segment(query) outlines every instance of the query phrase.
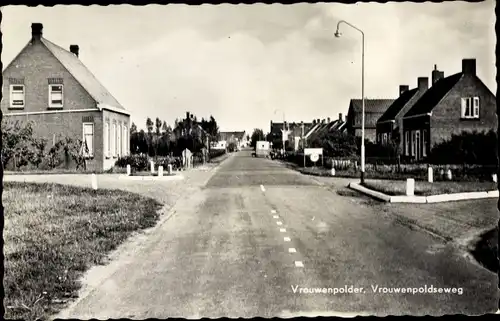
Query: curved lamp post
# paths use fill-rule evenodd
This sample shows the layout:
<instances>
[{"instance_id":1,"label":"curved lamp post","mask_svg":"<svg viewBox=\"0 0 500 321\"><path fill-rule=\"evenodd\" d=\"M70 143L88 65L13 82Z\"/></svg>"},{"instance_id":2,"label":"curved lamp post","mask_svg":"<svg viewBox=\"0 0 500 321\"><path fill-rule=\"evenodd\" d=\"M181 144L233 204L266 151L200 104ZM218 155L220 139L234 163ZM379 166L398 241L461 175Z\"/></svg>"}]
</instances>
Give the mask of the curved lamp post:
<instances>
[{"instance_id":1,"label":"curved lamp post","mask_svg":"<svg viewBox=\"0 0 500 321\"><path fill-rule=\"evenodd\" d=\"M364 84L364 34L362 30L347 22L342 20L337 23L337 29L335 33L335 37L340 37L341 35L339 28L340 24L343 23L360 32L362 36L362 85L361 83L362 89L362 126L361 149L361 183L364 183L365 169L365 107Z\"/></svg>"},{"instance_id":2,"label":"curved lamp post","mask_svg":"<svg viewBox=\"0 0 500 321\"><path fill-rule=\"evenodd\" d=\"M285 115L284 111L280 110L281 109L278 109L274 110L274 114L275 114L279 111L281 111L283 115L283 131L282 135L283 151L283 155L285 151L285 134L286 130L285 123Z\"/></svg>"}]
</instances>

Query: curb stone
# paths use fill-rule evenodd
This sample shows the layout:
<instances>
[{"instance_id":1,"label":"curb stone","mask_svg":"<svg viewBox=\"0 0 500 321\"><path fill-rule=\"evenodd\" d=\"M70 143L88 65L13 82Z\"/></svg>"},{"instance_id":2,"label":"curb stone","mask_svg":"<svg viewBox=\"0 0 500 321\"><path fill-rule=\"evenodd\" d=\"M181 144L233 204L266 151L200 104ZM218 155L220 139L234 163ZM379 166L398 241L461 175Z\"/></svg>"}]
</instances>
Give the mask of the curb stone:
<instances>
[{"instance_id":1,"label":"curb stone","mask_svg":"<svg viewBox=\"0 0 500 321\"><path fill-rule=\"evenodd\" d=\"M377 199L385 202L396 203L435 203L453 201L466 200L490 198L495 198L500 196L498 190L492 191L474 192L456 193L442 194L426 196L408 196L402 195L392 196L376 191L367 188L355 182L348 183L349 188L353 189Z\"/></svg>"}]
</instances>

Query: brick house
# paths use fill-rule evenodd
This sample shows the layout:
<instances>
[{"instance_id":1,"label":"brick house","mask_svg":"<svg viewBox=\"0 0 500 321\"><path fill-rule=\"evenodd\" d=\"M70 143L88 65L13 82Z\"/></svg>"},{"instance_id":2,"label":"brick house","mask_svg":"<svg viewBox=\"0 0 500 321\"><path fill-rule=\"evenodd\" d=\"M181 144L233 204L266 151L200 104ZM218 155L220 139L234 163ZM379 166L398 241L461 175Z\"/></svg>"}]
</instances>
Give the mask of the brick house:
<instances>
[{"instance_id":1,"label":"brick house","mask_svg":"<svg viewBox=\"0 0 500 321\"><path fill-rule=\"evenodd\" d=\"M421 160L426 157L434 145L450 139L453 134L459 134L464 131L483 131L496 130L498 121L496 114L496 97L476 75L476 59L463 59L461 72L449 76L445 78L443 73L435 69L432 73L432 85L403 117L404 144L403 151L405 158L415 160Z\"/></svg>"},{"instance_id":2,"label":"brick house","mask_svg":"<svg viewBox=\"0 0 500 321\"><path fill-rule=\"evenodd\" d=\"M395 100L395 99L365 99L365 138L375 143L376 139L376 125L378 120ZM347 132L358 137L362 137L362 99L351 99L349 106L346 123Z\"/></svg>"},{"instance_id":3,"label":"brick house","mask_svg":"<svg viewBox=\"0 0 500 321\"><path fill-rule=\"evenodd\" d=\"M410 90L408 85L400 85L399 89L400 95L389 107L383 115L378 119L376 126L377 139L375 140L380 144L384 144L392 140L394 142L399 144L401 151L403 148L403 117L413 106L418 100L427 90L429 86L429 79L426 77L419 77L417 80L417 87Z\"/></svg>"},{"instance_id":4,"label":"brick house","mask_svg":"<svg viewBox=\"0 0 500 321\"><path fill-rule=\"evenodd\" d=\"M302 124L304 127L304 134L306 133L314 126L313 123L297 122L284 122L278 123L271 121L270 126L269 138L273 144L273 148L282 149L283 139L284 137L285 141L285 146L294 150L295 152L300 146L300 141L302 136ZM283 133L284 128L287 130Z\"/></svg>"},{"instance_id":5,"label":"brick house","mask_svg":"<svg viewBox=\"0 0 500 321\"><path fill-rule=\"evenodd\" d=\"M219 142L225 142L224 146L229 146L230 143L234 143L238 149L240 149L244 147L246 147L247 143L246 132L244 131L235 131L233 132L220 132L219 136L220 136Z\"/></svg>"},{"instance_id":6,"label":"brick house","mask_svg":"<svg viewBox=\"0 0 500 321\"><path fill-rule=\"evenodd\" d=\"M104 87L85 66L79 58L79 45L71 45L68 51L42 37L43 25L33 22L31 40L2 72L3 82L1 107L5 121L34 121L34 136L47 139L49 149L57 140L67 137L87 143L87 168L94 170L110 169L118 157L129 154L129 140L130 114L124 108Z\"/></svg>"},{"instance_id":7,"label":"brick house","mask_svg":"<svg viewBox=\"0 0 500 321\"><path fill-rule=\"evenodd\" d=\"M339 115L338 119L332 120L328 118L325 120L320 120L319 125L314 127L313 130L307 133L307 137L309 140L313 140L317 137L324 134L329 133L336 131L341 132L345 132L345 120L344 122L342 113L339 113Z\"/></svg>"}]
</instances>

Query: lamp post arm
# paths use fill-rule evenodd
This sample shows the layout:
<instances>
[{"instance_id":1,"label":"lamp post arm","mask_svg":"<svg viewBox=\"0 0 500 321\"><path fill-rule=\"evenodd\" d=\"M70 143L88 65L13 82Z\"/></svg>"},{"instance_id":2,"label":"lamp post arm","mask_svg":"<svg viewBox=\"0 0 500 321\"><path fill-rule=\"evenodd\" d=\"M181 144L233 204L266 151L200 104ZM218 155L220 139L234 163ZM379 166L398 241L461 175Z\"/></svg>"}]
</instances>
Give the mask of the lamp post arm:
<instances>
[{"instance_id":1,"label":"lamp post arm","mask_svg":"<svg viewBox=\"0 0 500 321\"><path fill-rule=\"evenodd\" d=\"M362 30L348 22L344 20L340 20L337 25L337 30L339 30L339 27L341 23L343 23L358 31L362 34L362 35L364 39L364 32Z\"/></svg>"}]
</instances>

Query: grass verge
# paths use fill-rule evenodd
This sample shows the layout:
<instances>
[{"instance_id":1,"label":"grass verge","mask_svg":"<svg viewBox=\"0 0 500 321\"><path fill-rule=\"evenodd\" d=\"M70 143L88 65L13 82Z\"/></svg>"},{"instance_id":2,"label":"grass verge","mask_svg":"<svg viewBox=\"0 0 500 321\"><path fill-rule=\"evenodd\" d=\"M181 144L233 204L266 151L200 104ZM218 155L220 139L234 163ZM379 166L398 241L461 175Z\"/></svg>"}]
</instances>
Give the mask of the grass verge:
<instances>
[{"instance_id":1,"label":"grass verge","mask_svg":"<svg viewBox=\"0 0 500 321\"><path fill-rule=\"evenodd\" d=\"M79 280L83 273L93 265L103 264L107 254L114 249L134 231L154 226L159 217L158 211L162 205L155 200L127 192L112 190L97 190L54 184L43 184L12 182L5 182L3 196L5 211L4 241L5 269L4 279L6 318L33 320L40 318L44 319L56 312L70 299L75 297L80 286Z\"/></svg>"},{"instance_id":2,"label":"grass verge","mask_svg":"<svg viewBox=\"0 0 500 321\"><path fill-rule=\"evenodd\" d=\"M494 273L498 273L499 269L499 263L497 258L498 248L498 229L496 228L486 232L480 236L480 240L479 240L471 254L475 257L476 260L486 268Z\"/></svg>"},{"instance_id":3,"label":"grass verge","mask_svg":"<svg viewBox=\"0 0 500 321\"><path fill-rule=\"evenodd\" d=\"M420 196L428 196L433 195L453 193L472 192L489 191L498 189L495 182L463 182L447 181L449 182L442 181L430 183L425 181L415 181L415 189L414 194ZM365 180L364 186L370 189L378 191L390 196L402 195L406 195L406 181L398 180Z\"/></svg>"}]
</instances>

